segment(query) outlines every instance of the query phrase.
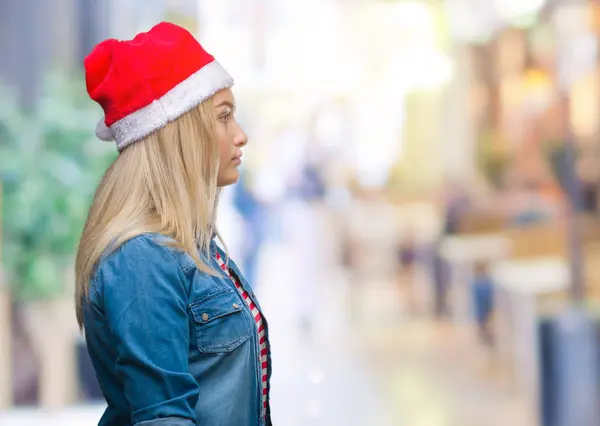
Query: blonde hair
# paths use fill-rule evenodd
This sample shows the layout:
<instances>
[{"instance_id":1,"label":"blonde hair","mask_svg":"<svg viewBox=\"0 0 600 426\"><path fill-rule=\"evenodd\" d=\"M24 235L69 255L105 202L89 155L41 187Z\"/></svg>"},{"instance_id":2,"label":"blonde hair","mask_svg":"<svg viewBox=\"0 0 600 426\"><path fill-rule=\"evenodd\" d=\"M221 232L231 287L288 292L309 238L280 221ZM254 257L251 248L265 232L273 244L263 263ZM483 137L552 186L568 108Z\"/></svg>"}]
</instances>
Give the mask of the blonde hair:
<instances>
[{"instance_id":1,"label":"blonde hair","mask_svg":"<svg viewBox=\"0 0 600 426\"><path fill-rule=\"evenodd\" d=\"M158 233L170 237L172 246L187 253L195 262L199 269L212 275L215 271L200 258L198 249L208 253L215 226L215 220L218 197L217 179L218 167L218 148L214 133L214 103L209 99L164 127L124 149L105 173L96 191L80 241L75 264L76 279L75 298L78 326L83 327L83 305L88 299L91 278L95 268L107 249L114 250L133 237L146 233Z\"/></svg>"}]
</instances>

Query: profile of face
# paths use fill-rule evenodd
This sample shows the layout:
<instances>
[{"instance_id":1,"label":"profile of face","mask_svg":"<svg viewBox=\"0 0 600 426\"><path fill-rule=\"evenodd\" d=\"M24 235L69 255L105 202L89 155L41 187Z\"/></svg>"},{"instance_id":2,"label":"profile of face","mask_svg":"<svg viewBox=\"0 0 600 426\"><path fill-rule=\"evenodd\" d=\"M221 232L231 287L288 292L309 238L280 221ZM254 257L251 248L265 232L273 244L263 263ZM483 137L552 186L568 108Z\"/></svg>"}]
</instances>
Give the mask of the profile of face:
<instances>
[{"instance_id":1,"label":"profile of face","mask_svg":"<svg viewBox=\"0 0 600 426\"><path fill-rule=\"evenodd\" d=\"M217 180L217 186L222 187L236 183L239 178L239 172L238 168L241 164L242 153L242 149L248 142L247 136L235 119L235 112L236 108L234 96L230 89L225 89L215 94L213 98L213 103L215 108L216 114L215 134L217 139L219 152L219 164Z\"/></svg>"}]
</instances>

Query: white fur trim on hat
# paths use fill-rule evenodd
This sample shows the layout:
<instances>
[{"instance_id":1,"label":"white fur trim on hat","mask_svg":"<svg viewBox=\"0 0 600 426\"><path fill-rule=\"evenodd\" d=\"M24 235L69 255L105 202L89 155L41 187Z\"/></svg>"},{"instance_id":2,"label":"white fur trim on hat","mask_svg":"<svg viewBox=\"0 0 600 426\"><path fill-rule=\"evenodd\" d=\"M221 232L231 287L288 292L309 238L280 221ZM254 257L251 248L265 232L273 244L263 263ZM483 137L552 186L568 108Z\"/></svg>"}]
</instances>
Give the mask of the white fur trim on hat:
<instances>
[{"instance_id":1,"label":"white fur trim on hat","mask_svg":"<svg viewBox=\"0 0 600 426\"><path fill-rule=\"evenodd\" d=\"M114 137L111 131L105 124L105 120L103 117L97 124L96 126L95 133L98 138L99 139L103 141L114 141Z\"/></svg>"},{"instance_id":2,"label":"white fur trim on hat","mask_svg":"<svg viewBox=\"0 0 600 426\"><path fill-rule=\"evenodd\" d=\"M116 142L118 150L122 151L125 147L145 137L169 123L208 99L221 90L232 87L234 83L233 79L217 61L214 60L178 84L159 99L119 120L110 126L109 131ZM103 136L107 133L101 132ZM99 139L103 138L98 134Z\"/></svg>"}]
</instances>

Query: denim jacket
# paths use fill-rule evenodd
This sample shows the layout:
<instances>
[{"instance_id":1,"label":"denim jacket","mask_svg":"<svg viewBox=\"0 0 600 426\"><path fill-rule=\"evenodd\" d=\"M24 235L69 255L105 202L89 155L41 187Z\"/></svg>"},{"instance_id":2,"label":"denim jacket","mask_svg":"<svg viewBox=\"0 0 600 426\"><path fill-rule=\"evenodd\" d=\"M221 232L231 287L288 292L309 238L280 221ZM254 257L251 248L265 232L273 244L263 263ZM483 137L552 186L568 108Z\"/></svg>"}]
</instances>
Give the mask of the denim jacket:
<instances>
[{"instance_id":1,"label":"denim jacket","mask_svg":"<svg viewBox=\"0 0 600 426\"><path fill-rule=\"evenodd\" d=\"M91 280L90 301L84 307L84 324L87 347L108 406L98 426L256 426L271 425L269 403L265 416L261 416L261 367L259 363L259 345L254 318L230 278L225 275L217 277L201 272L187 254L164 245L165 237L145 233L130 240L101 260ZM231 260L229 264L257 307L262 311L253 292L235 264ZM204 259L217 271L221 271L215 259L216 250L225 257L213 240L211 244L211 259ZM271 354L268 346L268 378L271 374Z\"/></svg>"}]
</instances>

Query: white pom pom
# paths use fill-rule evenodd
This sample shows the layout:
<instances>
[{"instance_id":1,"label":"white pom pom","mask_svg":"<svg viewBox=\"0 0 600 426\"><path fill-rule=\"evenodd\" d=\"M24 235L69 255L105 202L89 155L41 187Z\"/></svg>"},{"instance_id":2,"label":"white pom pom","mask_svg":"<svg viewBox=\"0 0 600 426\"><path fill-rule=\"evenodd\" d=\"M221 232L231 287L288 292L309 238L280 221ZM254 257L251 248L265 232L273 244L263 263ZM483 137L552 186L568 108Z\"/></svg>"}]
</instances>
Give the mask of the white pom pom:
<instances>
[{"instance_id":1,"label":"white pom pom","mask_svg":"<svg viewBox=\"0 0 600 426\"><path fill-rule=\"evenodd\" d=\"M103 141L113 141L114 137L111 131L105 124L104 118L98 122L96 126L95 133L98 138Z\"/></svg>"}]
</instances>

